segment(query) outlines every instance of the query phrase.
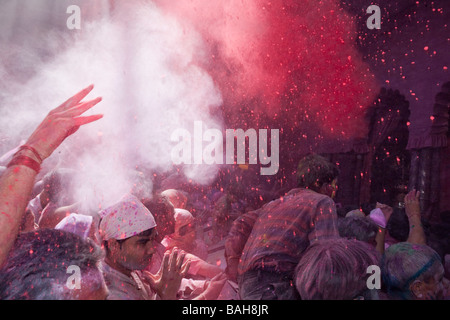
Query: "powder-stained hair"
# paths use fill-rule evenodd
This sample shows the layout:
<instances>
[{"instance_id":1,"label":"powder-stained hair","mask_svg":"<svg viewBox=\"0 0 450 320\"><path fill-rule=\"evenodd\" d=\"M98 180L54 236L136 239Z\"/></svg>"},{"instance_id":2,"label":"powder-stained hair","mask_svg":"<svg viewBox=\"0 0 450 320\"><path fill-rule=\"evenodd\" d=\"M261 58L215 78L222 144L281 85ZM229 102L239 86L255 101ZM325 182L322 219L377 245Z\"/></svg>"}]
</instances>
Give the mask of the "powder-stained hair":
<instances>
[{"instance_id":1,"label":"powder-stained hair","mask_svg":"<svg viewBox=\"0 0 450 320\"><path fill-rule=\"evenodd\" d=\"M382 278L387 290L388 294L394 298L410 299L412 297L409 286L416 280L429 281L439 270L443 270L443 268L439 254L427 245L415 244L407 242L401 242L390 246L386 250L381 262Z\"/></svg>"},{"instance_id":2,"label":"powder-stained hair","mask_svg":"<svg viewBox=\"0 0 450 320\"><path fill-rule=\"evenodd\" d=\"M39 230L20 234L11 250L7 260L0 270L0 300L64 300L71 299L71 291L64 288L70 275L67 271L69 266L79 266L82 275L93 270L99 271L98 264L103 257L103 251L90 238L85 239L72 233L60 230L50 229ZM93 287L93 291L99 288L102 284L98 282L98 288Z\"/></svg>"},{"instance_id":3,"label":"powder-stained hair","mask_svg":"<svg viewBox=\"0 0 450 320\"><path fill-rule=\"evenodd\" d=\"M366 217L350 216L338 220L338 225L339 235L344 238L350 239L354 239L366 242L368 242L377 235L378 230L378 226L370 219Z\"/></svg>"},{"instance_id":4,"label":"powder-stained hair","mask_svg":"<svg viewBox=\"0 0 450 320\"><path fill-rule=\"evenodd\" d=\"M347 300L354 299L362 295L367 288L367 279L369 275L367 272L367 268L372 265L378 265L379 259L379 255L375 250L375 248L367 243L356 240L340 238L334 239L319 241L311 245L302 257L296 268L295 275L295 284L302 300Z\"/></svg>"},{"instance_id":5,"label":"powder-stained hair","mask_svg":"<svg viewBox=\"0 0 450 320\"><path fill-rule=\"evenodd\" d=\"M332 163L325 158L319 155L315 154L311 154L306 156L300 160L297 169L297 181L299 187L308 188L313 190L318 191L323 184L330 183L339 176L339 170L336 165Z\"/></svg>"},{"instance_id":6,"label":"powder-stained hair","mask_svg":"<svg viewBox=\"0 0 450 320\"><path fill-rule=\"evenodd\" d=\"M159 242L165 235L171 234L175 232L174 206L170 201L168 197L156 194L153 198L149 199L144 199L142 202L147 209L151 212L155 219L157 226L158 238Z\"/></svg>"}]
</instances>

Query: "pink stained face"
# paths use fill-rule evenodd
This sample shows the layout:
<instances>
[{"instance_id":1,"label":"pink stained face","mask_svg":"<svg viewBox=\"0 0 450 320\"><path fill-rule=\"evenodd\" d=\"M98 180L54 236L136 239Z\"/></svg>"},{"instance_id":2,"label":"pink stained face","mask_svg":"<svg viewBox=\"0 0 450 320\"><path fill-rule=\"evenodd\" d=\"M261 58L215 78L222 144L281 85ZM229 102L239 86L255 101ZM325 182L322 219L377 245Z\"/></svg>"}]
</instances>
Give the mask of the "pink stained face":
<instances>
[{"instance_id":1,"label":"pink stained face","mask_svg":"<svg viewBox=\"0 0 450 320\"><path fill-rule=\"evenodd\" d=\"M325 184L321 187L321 193L326 195L332 198L333 199L335 198L337 189L337 179L334 179L331 183Z\"/></svg>"}]
</instances>

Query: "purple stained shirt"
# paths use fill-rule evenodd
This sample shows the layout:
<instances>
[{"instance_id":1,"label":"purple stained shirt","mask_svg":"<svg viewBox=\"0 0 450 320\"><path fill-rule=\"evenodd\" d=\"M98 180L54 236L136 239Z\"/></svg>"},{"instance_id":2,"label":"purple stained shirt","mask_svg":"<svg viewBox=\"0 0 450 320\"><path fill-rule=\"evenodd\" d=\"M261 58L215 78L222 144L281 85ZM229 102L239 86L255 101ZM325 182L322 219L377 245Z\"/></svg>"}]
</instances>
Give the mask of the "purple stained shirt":
<instances>
[{"instance_id":1,"label":"purple stained shirt","mask_svg":"<svg viewBox=\"0 0 450 320\"><path fill-rule=\"evenodd\" d=\"M293 189L285 196L271 202L259 209L259 214L243 250L237 273L242 274L250 269L267 268L283 272L293 272L303 253L310 244L315 241L332 238L339 238L336 209L334 201L328 196L306 189Z\"/></svg>"}]
</instances>

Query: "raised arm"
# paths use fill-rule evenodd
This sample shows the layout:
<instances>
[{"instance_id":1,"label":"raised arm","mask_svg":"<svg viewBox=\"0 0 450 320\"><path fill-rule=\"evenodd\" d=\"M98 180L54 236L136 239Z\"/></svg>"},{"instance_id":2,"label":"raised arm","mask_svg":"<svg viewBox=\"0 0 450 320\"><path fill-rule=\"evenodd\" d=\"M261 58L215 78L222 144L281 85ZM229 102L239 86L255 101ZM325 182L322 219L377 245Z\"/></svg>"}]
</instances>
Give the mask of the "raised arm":
<instances>
[{"instance_id":1,"label":"raised arm","mask_svg":"<svg viewBox=\"0 0 450 320\"><path fill-rule=\"evenodd\" d=\"M420 192L413 189L413 190L408 193L405 197L405 211L409 221L409 236L407 242L418 244L422 244L426 245L426 237L421 221L421 214L419 200Z\"/></svg>"},{"instance_id":2,"label":"raised arm","mask_svg":"<svg viewBox=\"0 0 450 320\"><path fill-rule=\"evenodd\" d=\"M375 239L376 243L376 250L381 254L383 254L385 250L385 244L386 226L393 212L393 208L385 204L377 203L375 208L379 208L382 212L383 216L379 217L372 217L372 213L369 217L377 224L378 228L379 228Z\"/></svg>"},{"instance_id":3,"label":"raised arm","mask_svg":"<svg viewBox=\"0 0 450 320\"><path fill-rule=\"evenodd\" d=\"M103 115L97 115L81 117L82 114L102 100L99 98L85 102L80 102L93 90L93 85L81 91L50 112L31 135L26 142L13 157L6 170L0 177L0 267L4 262L19 232L19 227L21 222L35 182L35 178L39 171L41 165L66 138L77 131L80 126L100 119Z\"/></svg>"}]
</instances>

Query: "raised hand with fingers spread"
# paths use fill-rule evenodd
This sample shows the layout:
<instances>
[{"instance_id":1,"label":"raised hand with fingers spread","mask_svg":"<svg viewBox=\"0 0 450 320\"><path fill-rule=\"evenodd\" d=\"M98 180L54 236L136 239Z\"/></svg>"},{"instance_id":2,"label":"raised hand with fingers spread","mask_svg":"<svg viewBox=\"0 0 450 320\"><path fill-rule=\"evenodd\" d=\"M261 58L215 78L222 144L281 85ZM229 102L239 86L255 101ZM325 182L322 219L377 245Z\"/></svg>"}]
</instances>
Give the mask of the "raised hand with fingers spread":
<instances>
[{"instance_id":1,"label":"raised hand with fingers spread","mask_svg":"<svg viewBox=\"0 0 450 320\"><path fill-rule=\"evenodd\" d=\"M56 148L69 136L76 132L81 126L97 120L103 117L103 115L80 116L85 112L100 102L102 98L98 98L85 102L81 101L93 90L93 85L90 86L81 91L50 112L28 139L26 145L34 148L43 160L49 157Z\"/></svg>"},{"instance_id":2,"label":"raised hand with fingers spread","mask_svg":"<svg viewBox=\"0 0 450 320\"><path fill-rule=\"evenodd\" d=\"M101 97L93 100L85 102L80 102L93 90L93 84L74 96L50 112L44 119L27 140L25 145L21 146L8 165L7 168L0 177L0 231L0 266L3 264L11 248L17 237L22 219L33 188L36 176L40 170L41 163L51 155L56 148L69 136L78 130L80 126L100 119L103 115L84 116L80 116L85 112L101 101Z\"/></svg>"},{"instance_id":3,"label":"raised hand with fingers spread","mask_svg":"<svg viewBox=\"0 0 450 320\"><path fill-rule=\"evenodd\" d=\"M168 251L164 255L162 264L158 273L154 275L147 271L144 271L144 275L146 279L162 300L173 300L177 299L177 293L180 287L181 281L186 274L190 266L190 261L185 259L186 253L183 251L175 248L169 253Z\"/></svg>"}]
</instances>

